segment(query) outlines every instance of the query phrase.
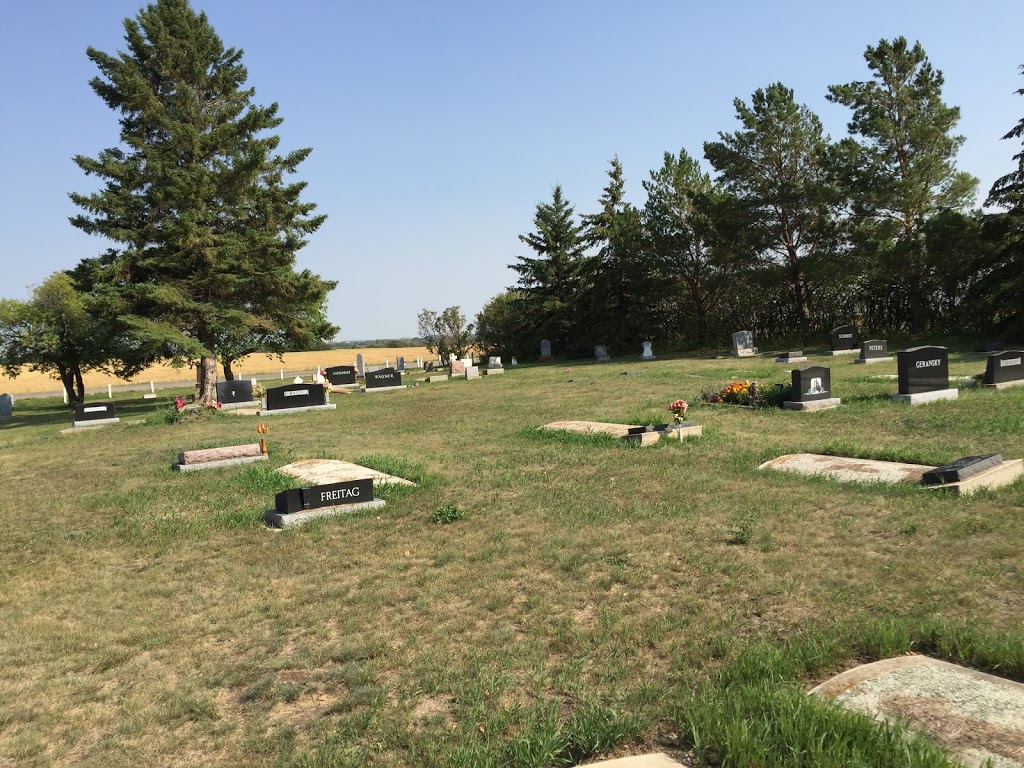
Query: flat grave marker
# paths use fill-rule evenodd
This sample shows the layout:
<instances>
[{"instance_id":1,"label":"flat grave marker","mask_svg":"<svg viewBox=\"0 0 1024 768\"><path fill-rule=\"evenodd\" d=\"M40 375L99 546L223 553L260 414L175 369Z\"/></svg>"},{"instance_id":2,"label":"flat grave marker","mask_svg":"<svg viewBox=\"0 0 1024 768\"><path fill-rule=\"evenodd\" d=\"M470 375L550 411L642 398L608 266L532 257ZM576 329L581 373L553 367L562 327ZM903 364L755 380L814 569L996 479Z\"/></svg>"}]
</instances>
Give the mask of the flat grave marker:
<instances>
[{"instance_id":1,"label":"flat grave marker","mask_svg":"<svg viewBox=\"0 0 1024 768\"><path fill-rule=\"evenodd\" d=\"M547 430L575 432L586 434L606 434L627 442L638 442L643 446L648 446L656 444L662 435L678 436L675 424L656 425L629 425L600 422L576 421L557 421L545 425L540 429ZM682 438L701 436L702 432L702 426L691 422L683 422Z\"/></svg>"},{"instance_id":2,"label":"flat grave marker","mask_svg":"<svg viewBox=\"0 0 1024 768\"><path fill-rule=\"evenodd\" d=\"M174 471L185 472L252 463L267 460L268 456L263 453L259 443L245 445L187 451L180 453L178 462L172 466Z\"/></svg>"},{"instance_id":3,"label":"flat grave marker","mask_svg":"<svg viewBox=\"0 0 1024 768\"><path fill-rule=\"evenodd\" d=\"M278 472L292 476L308 483L318 485L364 479L372 479L376 486L388 484L415 486L412 481L350 462L326 459L309 459L295 462L278 468Z\"/></svg>"},{"instance_id":4,"label":"flat grave marker","mask_svg":"<svg viewBox=\"0 0 1024 768\"><path fill-rule=\"evenodd\" d=\"M959 390L949 388L948 361L948 348L937 346L920 346L898 351L898 393L891 397L914 405L940 400L957 399Z\"/></svg>"}]
</instances>

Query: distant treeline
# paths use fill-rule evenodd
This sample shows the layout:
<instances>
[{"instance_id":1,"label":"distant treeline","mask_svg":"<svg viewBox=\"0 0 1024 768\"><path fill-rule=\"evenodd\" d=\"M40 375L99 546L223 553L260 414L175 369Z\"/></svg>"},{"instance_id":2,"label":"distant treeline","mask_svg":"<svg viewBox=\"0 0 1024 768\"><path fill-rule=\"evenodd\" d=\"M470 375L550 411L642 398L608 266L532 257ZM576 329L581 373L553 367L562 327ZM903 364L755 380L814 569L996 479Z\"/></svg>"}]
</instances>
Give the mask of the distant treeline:
<instances>
[{"instance_id":1,"label":"distant treeline","mask_svg":"<svg viewBox=\"0 0 1024 768\"><path fill-rule=\"evenodd\" d=\"M663 165L642 182L647 201L640 208L625 202L625 174L619 158L612 159L607 186L591 211L579 216L559 185L535 210L533 230L519 238L529 250L509 266L520 275L516 285L488 302L475 321L477 343L490 352L536 356L540 338L551 339L558 355L588 354L599 343L620 354L652 339L661 350L721 348L735 329L752 330L763 344L794 345L823 341L829 328L853 322L872 335L911 337L932 334L1024 338L1024 151L1014 155L1012 171L994 184L987 197L988 211L977 209L979 180L957 168L959 109L942 102L943 75L931 65L921 46L900 38L866 48L867 80L828 87L827 100L849 109L849 135L836 142L824 132L820 119L779 82L757 90L748 102L735 98L737 126L702 146L712 176L685 150L665 153ZM1002 138L1013 140L1024 138L1024 119Z\"/></svg>"},{"instance_id":2,"label":"distant treeline","mask_svg":"<svg viewBox=\"0 0 1024 768\"><path fill-rule=\"evenodd\" d=\"M425 346L424 339L416 337L404 337L395 339L377 339L361 340L333 341L319 348L324 350L337 349L380 348L397 348L420 347Z\"/></svg>"}]
</instances>

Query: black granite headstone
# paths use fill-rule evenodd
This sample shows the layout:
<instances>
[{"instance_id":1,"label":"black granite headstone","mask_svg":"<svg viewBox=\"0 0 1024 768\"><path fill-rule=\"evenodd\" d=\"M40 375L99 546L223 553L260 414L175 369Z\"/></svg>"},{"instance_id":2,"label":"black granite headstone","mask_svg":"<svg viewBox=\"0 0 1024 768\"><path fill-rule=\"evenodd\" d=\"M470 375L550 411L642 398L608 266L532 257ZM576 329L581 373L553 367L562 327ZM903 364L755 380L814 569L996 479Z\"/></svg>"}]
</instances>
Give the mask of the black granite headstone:
<instances>
[{"instance_id":1,"label":"black granite headstone","mask_svg":"<svg viewBox=\"0 0 1024 768\"><path fill-rule=\"evenodd\" d=\"M293 384L274 388L266 390L267 410L274 410L325 405L325 389L323 384Z\"/></svg>"},{"instance_id":2,"label":"black granite headstone","mask_svg":"<svg viewBox=\"0 0 1024 768\"><path fill-rule=\"evenodd\" d=\"M400 373L391 367L387 367L372 371L367 370L365 377L365 385L367 389L402 386L402 378Z\"/></svg>"},{"instance_id":3,"label":"black granite headstone","mask_svg":"<svg viewBox=\"0 0 1024 768\"><path fill-rule=\"evenodd\" d=\"M922 482L927 485L959 482L1002 463L1002 456L998 454L991 454L987 455L968 456L926 472L922 476Z\"/></svg>"},{"instance_id":4,"label":"black granite headstone","mask_svg":"<svg viewBox=\"0 0 1024 768\"><path fill-rule=\"evenodd\" d=\"M898 392L903 395L907 395L949 389L948 367L948 351L946 347L932 346L922 346L898 351Z\"/></svg>"},{"instance_id":5,"label":"black granite headstone","mask_svg":"<svg viewBox=\"0 0 1024 768\"><path fill-rule=\"evenodd\" d=\"M342 386L343 385L352 385L356 383L356 370L355 366L333 366L325 369L325 375L328 382L332 385Z\"/></svg>"},{"instance_id":6,"label":"black granite headstone","mask_svg":"<svg viewBox=\"0 0 1024 768\"><path fill-rule=\"evenodd\" d=\"M861 344L861 351L860 355L861 359L865 359L889 357L887 345L887 340L876 339L866 341Z\"/></svg>"},{"instance_id":7,"label":"black granite headstone","mask_svg":"<svg viewBox=\"0 0 1024 768\"><path fill-rule=\"evenodd\" d=\"M991 385L1005 383L1024 379L1024 351L1018 350L1014 351L1006 351L993 353L988 356L984 379L984 383Z\"/></svg>"},{"instance_id":8,"label":"black granite headstone","mask_svg":"<svg viewBox=\"0 0 1024 768\"><path fill-rule=\"evenodd\" d=\"M306 510L340 506L374 501L373 482L371 478L356 480L304 488L293 488L278 493L275 497L275 510L281 514L292 514Z\"/></svg>"},{"instance_id":9,"label":"black granite headstone","mask_svg":"<svg viewBox=\"0 0 1024 768\"><path fill-rule=\"evenodd\" d=\"M853 350L858 348L859 342L859 336L855 325L844 325L833 329L829 335L831 351Z\"/></svg>"},{"instance_id":10,"label":"black granite headstone","mask_svg":"<svg viewBox=\"0 0 1024 768\"><path fill-rule=\"evenodd\" d=\"M113 402L107 403L83 403L75 404L74 409L74 421L78 422L99 420L116 418L115 407Z\"/></svg>"},{"instance_id":11,"label":"black granite headstone","mask_svg":"<svg viewBox=\"0 0 1024 768\"><path fill-rule=\"evenodd\" d=\"M791 370L791 391L790 400L794 402L808 402L832 398L830 386L830 368L822 366L805 366Z\"/></svg>"},{"instance_id":12,"label":"black granite headstone","mask_svg":"<svg viewBox=\"0 0 1024 768\"><path fill-rule=\"evenodd\" d=\"M229 404L247 402L252 402L254 398L252 382L249 380L236 380L232 381L220 381L216 383L217 393L217 401L223 404Z\"/></svg>"}]
</instances>

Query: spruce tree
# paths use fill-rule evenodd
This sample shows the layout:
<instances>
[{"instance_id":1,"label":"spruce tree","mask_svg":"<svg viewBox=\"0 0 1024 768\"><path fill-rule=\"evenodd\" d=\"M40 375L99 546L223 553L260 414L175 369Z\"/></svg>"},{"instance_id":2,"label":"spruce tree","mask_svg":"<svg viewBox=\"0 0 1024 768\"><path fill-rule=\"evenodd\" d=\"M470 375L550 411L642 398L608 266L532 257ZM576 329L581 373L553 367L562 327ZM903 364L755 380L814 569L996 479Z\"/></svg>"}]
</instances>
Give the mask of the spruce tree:
<instances>
[{"instance_id":1,"label":"spruce tree","mask_svg":"<svg viewBox=\"0 0 1024 768\"><path fill-rule=\"evenodd\" d=\"M199 362L198 398L205 403L215 402L216 361L225 351L248 349L247 342L286 330L297 312L321 316L328 292L337 285L307 272L295 273L295 254L326 217L312 214L316 205L299 200L305 184L284 181L312 151L304 148L282 155L275 154L280 138L270 132L282 123L276 102L265 108L252 103L255 90L247 85L241 49L226 48L204 14L194 12L187 0L158 0L124 22L126 50L114 56L89 47L87 55L101 73L90 82L93 89L120 117L120 144L93 157L74 157L84 172L105 182L97 192L70 196L85 212L71 219L73 226L113 241L116 247L94 266L95 290L120 308L122 319L140 335L161 346L168 358ZM334 328L324 322L317 333L333 336Z\"/></svg>"}]
</instances>

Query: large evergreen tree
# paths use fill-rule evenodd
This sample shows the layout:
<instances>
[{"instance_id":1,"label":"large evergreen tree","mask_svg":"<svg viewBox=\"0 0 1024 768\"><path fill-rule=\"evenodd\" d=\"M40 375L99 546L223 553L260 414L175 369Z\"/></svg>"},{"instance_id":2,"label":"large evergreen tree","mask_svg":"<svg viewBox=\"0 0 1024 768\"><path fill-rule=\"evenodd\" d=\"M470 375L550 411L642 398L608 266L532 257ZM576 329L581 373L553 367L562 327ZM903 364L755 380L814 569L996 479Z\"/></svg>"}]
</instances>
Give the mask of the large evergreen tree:
<instances>
[{"instance_id":1,"label":"large evergreen tree","mask_svg":"<svg viewBox=\"0 0 1024 768\"><path fill-rule=\"evenodd\" d=\"M534 252L535 256L517 256L517 262L508 266L519 274L518 288L524 294L526 307L534 321L538 337L546 336L562 349L580 347L575 337L579 324L579 300L584 288L581 281L584 246L582 227L576 222L573 206L565 199L560 184L553 188L551 202L537 203L534 219L535 231L518 237Z\"/></svg>"},{"instance_id":2,"label":"large evergreen tree","mask_svg":"<svg viewBox=\"0 0 1024 768\"><path fill-rule=\"evenodd\" d=\"M779 82L754 92L750 106L737 97L734 104L742 129L732 133L719 133L720 141L704 143L705 155L719 174L719 181L752 213L753 237L758 242L765 263L779 266L791 293L801 338L806 341L811 329L813 316L812 282L809 269L815 261L831 254L835 237L834 212L835 192L830 182L828 157L829 141L817 116L806 107L795 102L793 90Z\"/></svg>"},{"instance_id":3,"label":"large evergreen tree","mask_svg":"<svg viewBox=\"0 0 1024 768\"><path fill-rule=\"evenodd\" d=\"M865 56L872 79L829 87L828 100L852 108L853 114L847 129L854 138L844 141L843 179L852 196L854 216L863 219L871 229L870 239L889 245L879 252L885 260L883 270L901 280L907 298L911 333L924 331L927 300L935 289L929 272L924 225L938 210L962 208L974 200L978 180L955 169L954 158L964 138L953 133L960 116L959 109L942 102L943 74L932 66L919 41L911 46L904 37L867 47Z\"/></svg>"},{"instance_id":4,"label":"large evergreen tree","mask_svg":"<svg viewBox=\"0 0 1024 768\"><path fill-rule=\"evenodd\" d=\"M288 327L297 312L317 313L336 284L309 273L295 273L295 254L326 217L312 214L316 205L299 200L305 184L284 181L310 153L310 148L277 155L278 136L268 133L281 124L277 104L254 106L240 49L226 48L203 13L196 14L186 0L158 0L124 22L127 50L115 56L90 48L87 55L101 71L90 86L120 116L120 144L93 157L77 156L74 161L88 174L105 182L97 192L70 196L85 212L71 220L74 226L116 242L116 249L94 271L97 288L121 308L123 321L178 359L198 361L200 372L199 398L206 403L215 401L216 362L225 351L246 350L248 340L272 337ZM317 333L333 336L334 327L322 322Z\"/></svg>"}]
</instances>

